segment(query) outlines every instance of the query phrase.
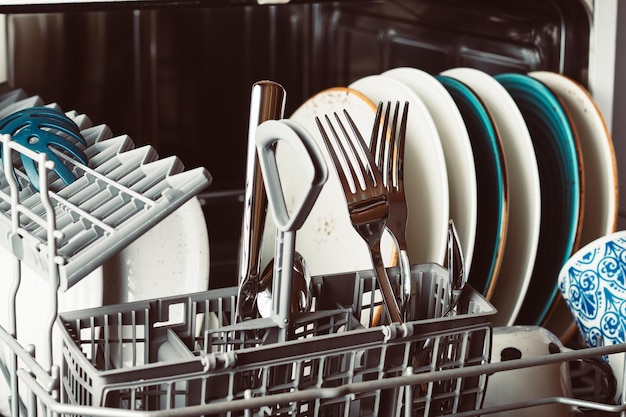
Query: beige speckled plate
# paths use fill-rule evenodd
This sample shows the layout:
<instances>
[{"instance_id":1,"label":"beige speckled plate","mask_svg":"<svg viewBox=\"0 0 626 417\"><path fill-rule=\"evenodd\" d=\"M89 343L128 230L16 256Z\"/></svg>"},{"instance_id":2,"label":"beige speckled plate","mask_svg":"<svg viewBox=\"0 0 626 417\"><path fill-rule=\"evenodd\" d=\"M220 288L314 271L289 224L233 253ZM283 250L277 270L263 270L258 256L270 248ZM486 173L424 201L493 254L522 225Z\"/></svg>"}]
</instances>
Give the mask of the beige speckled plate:
<instances>
[{"instance_id":1,"label":"beige speckled plate","mask_svg":"<svg viewBox=\"0 0 626 417\"><path fill-rule=\"evenodd\" d=\"M344 194L315 122L315 117L346 109L353 118L365 140L369 142L375 116L376 105L362 93L350 88L337 87L320 92L301 105L290 118L304 126L315 139L326 159L329 169L329 177L307 219L296 235L296 248L305 258L311 274L316 275L359 270L372 268L372 263L367 245L354 229L349 218ZM435 176L443 172L437 181L432 181L430 186L441 187L446 197L445 205L433 207L432 200L422 195L414 197L422 200L409 200L409 214L413 220L413 231L421 222L433 224L432 217L419 213L424 204L431 210L441 209L438 215L444 217L447 229L447 180L445 166L430 163L430 176ZM277 158L279 169L292 174L282 176L287 206L298 190L298 171L297 158L291 158L286 150L277 149ZM423 259L411 258L412 263L422 262L427 260L442 262L445 252L445 228L443 233L418 235L411 232L407 236L410 245L412 240L418 239L431 251L422 255ZM262 264L266 264L273 257L275 229L268 215L264 234ZM409 125L407 135L406 159L405 166L415 165L418 161L414 155L419 150L415 142L423 130L414 131ZM418 183L430 181L430 177L418 176L407 170L405 174L405 188L410 189L418 189ZM394 252L391 238L384 236L382 243L383 256L388 264L392 264ZM419 124L419 111L410 109ZM440 161L432 157L430 161Z\"/></svg>"},{"instance_id":2,"label":"beige speckled plate","mask_svg":"<svg viewBox=\"0 0 626 417\"><path fill-rule=\"evenodd\" d=\"M560 100L567 111L577 133L583 160L583 173L585 180L585 191L583 196L584 214L581 226L579 248L602 236L615 232L618 213L618 180L616 163L612 139L605 124L603 117L588 91L578 83L558 73L542 71L528 73L533 77L544 83ZM576 327L572 316L564 300L559 295L542 325L564 340L569 338Z\"/></svg>"}]
</instances>

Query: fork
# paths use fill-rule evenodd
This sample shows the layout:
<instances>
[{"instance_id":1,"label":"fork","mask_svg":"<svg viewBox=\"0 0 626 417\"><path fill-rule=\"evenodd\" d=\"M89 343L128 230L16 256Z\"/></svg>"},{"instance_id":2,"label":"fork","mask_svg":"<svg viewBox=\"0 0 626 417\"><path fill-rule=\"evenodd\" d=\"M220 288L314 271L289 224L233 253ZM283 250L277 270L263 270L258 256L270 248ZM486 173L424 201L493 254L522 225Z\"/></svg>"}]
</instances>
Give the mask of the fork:
<instances>
[{"instance_id":1,"label":"fork","mask_svg":"<svg viewBox=\"0 0 626 417\"><path fill-rule=\"evenodd\" d=\"M400 269L400 292L401 300L400 305L402 316L406 321L411 321L411 315L409 310L411 290L411 283L410 264L407 250L406 229L408 213L404 188L404 154L409 102L405 101L401 115L400 114L400 102L395 102L395 107L390 120L391 102L387 102L383 117L383 102L379 103L376 115L370 143L370 151L374 156L375 162L382 174L383 184L385 185L389 201L389 212L386 227L394 239L398 252L398 262ZM400 117L400 124L397 123Z\"/></svg>"},{"instance_id":2,"label":"fork","mask_svg":"<svg viewBox=\"0 0 626 417\"><path fill-rule=\"evenodd\" d=\"M391 284L383 263L381 252L381 238L385 229L389 208L389 202L386 190L382 179L382 175L373 158L356 125L347 111L343 110L344 116L350 126L353 137L347 130L338 114L334 113L335 122L342 134L343 141L329 116L325 114L325 120L334 140L334 147L320 118L316 116L316 122L322 137L336 170L345 195L350 218L354 228L366 242L369 248L377 279L387 310L388 318L393 322L402 323L402 319ZM335 152L335 146L339 149L341 157Z\"/></svg>"}]
</instances>

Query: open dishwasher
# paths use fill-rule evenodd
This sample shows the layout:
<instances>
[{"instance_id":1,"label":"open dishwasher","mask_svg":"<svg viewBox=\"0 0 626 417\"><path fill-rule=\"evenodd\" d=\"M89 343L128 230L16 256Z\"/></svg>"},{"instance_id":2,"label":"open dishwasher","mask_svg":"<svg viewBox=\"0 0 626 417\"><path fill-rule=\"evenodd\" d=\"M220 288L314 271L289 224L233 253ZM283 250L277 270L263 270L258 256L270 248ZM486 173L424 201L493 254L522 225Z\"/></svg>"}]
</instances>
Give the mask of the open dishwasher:
<instances>
[{"instance_id":1,"label":"open dishwasher","mask_svg":"<svg viewBox=\"0 0 626 417\"><path fill-rule=\"evenodd\" d=\"M370 271L312 276L313 295L319 307L340 293L350 297L293 320L289 329L235 324L237 247L239 240L249 87L259 79L274 79L288 90L287 113L318 91L396 66L411 65L434 73L456 65L476 67L488 72L546 70L568 75L590 89L610 125L614 114L617 2L482 2L470 6L457 2L293 2L279 5L224 1L126 1L65 3L43 1L38 3L0 2L8 30L7 72L10 84L76 109L133 138L136 145L154 146L161 155L177 155L189 166L208 166L211 174L197 167L179 179L166 162L160 174L166 184L156 197L156 211L150 201L112 177L80 167L94 184L149 215L130 214L133 233L115 230L91 217L41 182L40 187L48 233L14 262L24 262L50 283L50 297L72 286L114 252L119 251L194 195L202 201L212 248L210 291L57 314L53 305L49 321L63 327L62 360L50 367L54 353L37 352L35 360L8 328L0 336L13 357L11 377L21 400L12 403L12 414L133 415L472 415L553 403L572 404L593 413L621 412L623 407L604 405L594 393L584 399L550 398L481 410L492 373L624 352L623 346L580 349L538 358L491 363L493 306L475 290L466 294L456 315L441 319L365 328L354 316L373 306L353 302L376 287ZM108 241L75 262L56 253L56 236L65 235L58 220L66 215ZM19 219L31 210L19 194L29 187L13 185L8 174L3 199L7 212ZM3 247L13 254L23 253L20 220L10 220ZM101 131L88 125L94 157L111 152ZM82 50L99 56L100 71L81 64ZM107 157L124 162L128 146L110 143L115 150ZM26 30L37 19L43 43ZM5 153L26 151L5 138ZM428 361L415 360L416 345L424 348ZM206 129L206 114L221 121ZM436 281L439 273L414 270ZM140 164L149 179L153 168ZM23 70L29 66L47 69L43 72ZM206 141L211 141L211 152L205 152ZM397 271L390 269L390 277L397 280Z\"/></svg>"}]
</instances>

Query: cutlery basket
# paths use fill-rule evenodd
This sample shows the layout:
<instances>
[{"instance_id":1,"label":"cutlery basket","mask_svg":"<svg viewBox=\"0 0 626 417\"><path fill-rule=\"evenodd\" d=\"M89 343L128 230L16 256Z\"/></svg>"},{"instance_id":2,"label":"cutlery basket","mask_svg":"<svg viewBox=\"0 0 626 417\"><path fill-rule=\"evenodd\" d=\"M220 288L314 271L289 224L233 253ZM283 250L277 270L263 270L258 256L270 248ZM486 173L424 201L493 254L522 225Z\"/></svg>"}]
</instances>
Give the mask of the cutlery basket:
<instances>
[{"instance_id":1,"label":"cutlery basket","mask_svg":"<svg viewBox=\"0 0 626 417\"><path fill-rule=\"evenodd\" d=\"M278 343L277 327L257 328L256 323L271 323L262 319L233 324L237 288L215 290L183 296L59 314L58 321L63 340L62 402L71 404L131 410L161 410L222 404L220 415L257 415L304 415L308 416L365 415L400 416L410 406L413 414L437 415L480 408L488 376L455 377L407 388L382 388L378 384L388 378L403 375L409 366L417 373L459 369L489 363L492 330L487 318L496 310L478 293L468 286L454 314L448 317L373 327L363 327L358 318L361 314L333 291L333 284L352 289L358 288L358 295L351 291L350 299L363 298L376 287L369 284L374 271L362 271L354 273L312 277L312 284L316 311L293 317L285 342ZM237 401L292 394L302 392L301 399L273 403L258 407L229 408ZM372 383L368 388L354 395L307 396L307 390L340 388L355 383ZM442 279L437 272L424 275L425 279ZM397 274L390 268L390 276L397 281Z\"/></svg>"}]
</instances>

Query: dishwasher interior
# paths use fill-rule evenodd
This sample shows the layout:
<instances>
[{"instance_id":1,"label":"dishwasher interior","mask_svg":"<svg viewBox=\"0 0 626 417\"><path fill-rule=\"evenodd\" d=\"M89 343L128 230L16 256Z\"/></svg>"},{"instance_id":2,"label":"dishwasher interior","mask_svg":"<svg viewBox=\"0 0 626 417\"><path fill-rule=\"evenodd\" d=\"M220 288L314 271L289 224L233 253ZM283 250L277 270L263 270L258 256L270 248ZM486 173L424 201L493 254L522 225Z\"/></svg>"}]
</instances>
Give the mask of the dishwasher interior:
<instances>
[{"instance_id":1,"label":"dishwasher interior","mask_svg":"<svg viewBox=\"0 0 626 417\"><path fill-rule=\"evenodd\" d=\"M591 14L587 3L567 0L522 2L481 0L469 3L455 0L435 1L406 1L307 3L265 6L252 5L169 7L133 10L85 11L9 14L7 22L9 49L8 77L12 85L59 103L62 107L80 109L98 122L106 122L115 132L126 133L138 144L152 144L161 156L178 155L188 167L206 166L215 178L209 191L202 195L211 248L211 288L236 285L236 262L241 226L245 149L251 84L264 78L281 83L287 92L285 115L289 115L310 96L326 88L347 85L358 78L400 66L412 66L434 74L451 67L464 66L477 68L491 74L543 70L558 71L588 86L591 26Z\"/></svg>"},{"instance_id":2,"label":"dishwasher interior","mask_svg":"<svg viewBox=\"0 0 626 417\"><path fill-rule=\"evenodd\" d=\"M186 356L182 379L157 385L159 394L166 390L170 399L152 399L156 370L119 391L110 390L107 402L159 407L158 401L167 401L167 408L196 400L197 388L221 380L254 381L263 373L282 375L263 386L237 393L233 407L250 407L240 396L264 405L263 395L276 395L276 402L296 401L300 385L312 384L305 407L318 406L321 398L340 398L337 410L383 404L401 397L409 405L415 396L425 395L425 404L475 415L489 372L506 369L507 363L491 363L472 369L431 369L430 376L392 368L387 384L351 374L331 389L305 378L288 387L280 385L302 366L289 355L313 355L314 344L301 341L292 352L276 346L265 346L256 353L238 356L231 349L258 344L260 339L277 337L270 329L219 334L205 327L204 338L189 337L189 328L202 325L191 315L164 333L172 305L201 314L217 311L235 322L232 288L238 284L238 254L241 235L251 85L260 80L273 80L286 87L286 117L315 93L331 87L346 86L357 79L403 65L436 74L454 67L472 67L493 75L506 72L552 71L568 76L590 90L604 109L615 133L620 133L618 85L617 66L620 62L610 27L601 25L602 19L618 10L613 1L539 0L528 1L497 0L391 0L387 1L294 2L280 5L260 5L249 2L142 2L138 8L130 2L80 3L76 6L6 6L7 76L10 85L59 104L63 109L80 109L96 123L105 123L117 134L128 134L137 146L152 145L162 159L176 154L188 170L206 166L212 177L212 185L198 195L206 222L210 248L210 292L181 298L169 297L148 304L130 303L116 311L84 318L80 313L63 313L59 319L84 352L94 348L94 333L112 331L129 313L133 326L144 326L169 344L180 338L193 345L213 346L216 362L208 364L204 355ZM368 372L380 365L373 358L393 362L395 353L409 354L411 344L420 343L433 355L441 349L454 368L460 355L471 363L487 363L491 344L490 309L472 294L464 299L463 311L443 328L388 326L383 340L388 348L382 355L368 344L381 341L379 333L358 329L358 337L371 361L350 352L351 338L333 334L355 325L341 309L295 325L299 330L316 328L315 319L332 322L325 349L310 361L330 361L335 348L343 354L317 378L331 380L344 371L343 361L363 362ZM319 304L335 288L353 290L351 276L314 277ZM543 360L551 362L622 352L623 348L612 346L572 353L566 350ZM423 387L434 386L446 392L457 378L466 384L455 399L440 398ZM258 362L263 369L232 371L232 362ZM120 326L119 337L136 348L147 341L124 333ZM83 364L69 352L68 357L77 364L74 384L79 387ZM588 386L589 371L584 367L579 374L583 387ZM623 145L613 134L619 167ZM223 413L229 405L210 404L207 410ZM614 59L608 67L597 62L604 54ZM361 292L372 278L363 272ZM426 391L399 388L408 382ZM537 366L540 360L523 362L521 366ZM570 403L585 410L585 401ZM91 341L78 337L91 331ZM463 313L477 313L469 322ZM604 97L607 90L615 91L615 97ZM370 399L365 392L373 387L375 393ZM595 399L597 392L583 396ZM46 382L49 376L35 376ZM303 416L312 410L298 410Z\"/></svg>"}]
</instances>

